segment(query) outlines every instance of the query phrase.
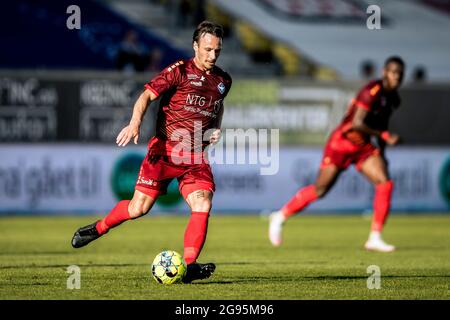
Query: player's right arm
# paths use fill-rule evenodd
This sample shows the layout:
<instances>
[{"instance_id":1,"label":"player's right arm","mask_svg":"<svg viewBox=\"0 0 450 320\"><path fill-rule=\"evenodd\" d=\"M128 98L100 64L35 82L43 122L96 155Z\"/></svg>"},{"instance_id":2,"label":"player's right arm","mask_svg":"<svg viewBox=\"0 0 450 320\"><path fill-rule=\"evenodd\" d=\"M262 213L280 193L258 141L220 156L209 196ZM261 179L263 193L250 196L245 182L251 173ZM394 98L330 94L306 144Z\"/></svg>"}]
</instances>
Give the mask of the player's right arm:
<instances>
[{"instance_id":1,"label":"player's right arm","mask_svg":"<svg viewBox=\"0 0 450 320\"><path fill-rule=\"evenodd\" d=\"M135 144L138 143L140 127L144 116L147 109L151 101L155 100L157 97L153 91L149 90L144 90L139 97L136 102L133 109L132 117L129 124L121 130L116 139L117 146L126 146L132 138L133 139Z\"/></svg>"},{"instance_id":2,"label":"player's right arm","mask_svg":"<svg viewBox=\"0 0 450 320\"><path fill-rule=\"evenodd\" d=\"M377 82L373 83L370 83L363 88L358 94L353 102L356 107L355 113L354 113L351 125L351 129L357 132L361 132L367 135L375 136L379 137L385 141L390 145L396 144L399 140L399 136L396 134L390 133L387 131L383 131L377 130L372 128L366 124L365 120L372 108L373 103L374 104L377 97L380 93L382 88L382 84Z\"/></svg>"},{"instance_id":3,"label":"player's right arm","mask_svg":"<svg viewBox=\"0 0 450 320\"><path fill-rule=\"evenodd\" d=\"M369 112L366 108L357 107L352 122L352 129L365 133L369 135L377 136L384 140L390 145L396 145L399 141L399 135L394 133L390 133L387 131L382 131L373 129L365 123L365 119Z\"/></svg>"},{"instance_id":4,"label":"player's right arm","mask_svg":"<svg viewBox=\"0 0 450 320\"><path fill-rule=\"evenodd\" d=\"M122 130L117 137L116 142L118 146L124 146L128 144L131 139L134 139L134 143L137 144L139 137L139 131L142 120L151 101L155 100L162 94L168 90L175 87L180 83L182 78L180 70L184 64L184 61L180 60L162 71L144 86L145 90L139 97L134 105L132 117L129 124L124 128Z\"/></svg>"}]
</instances>

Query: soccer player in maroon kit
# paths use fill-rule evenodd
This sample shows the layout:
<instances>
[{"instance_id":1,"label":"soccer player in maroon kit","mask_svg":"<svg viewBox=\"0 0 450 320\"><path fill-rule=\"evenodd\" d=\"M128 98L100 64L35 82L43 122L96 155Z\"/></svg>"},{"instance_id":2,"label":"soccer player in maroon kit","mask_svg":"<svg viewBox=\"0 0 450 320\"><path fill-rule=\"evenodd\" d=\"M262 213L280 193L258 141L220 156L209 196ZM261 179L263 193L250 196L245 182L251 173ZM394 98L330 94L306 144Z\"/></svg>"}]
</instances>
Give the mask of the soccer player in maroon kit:
<instances>
[{"instance_id":1,"label":"soccer player in maroon kit","mask_svg":"<svg viewBox=\"0 0 450 320\"><path fill-rule=\"evenodd\" d=\"M374 211L369 238L365 245L365 249L382 252L389 252L394 251L395 247L384 242L381 233L389 213L393 184L389 177L384 151L386 144L393 145L398 144L399 136L388 131L388 124L391 114L400 104L400 98L397 91L402 81L405 67L403 61L400 57L394 56L387 59L384 66L382 79L371 81L363 87L352 101L342 122L331 134L325 148L318 176L315 183L299 190L292 199L278 211L272 213L270 217L269 238L274 247L282 244L282 228L284 223L288 218L304 209L309 204L324 196L331 189L341 172L345 170L350 164L355 164L357 169L375 186L375 196L373 206ZM376 137L378 143L372 144L371 137Z\"/></svg>"},{"instance_id":2,"label":"soccer player in maroon kit","mask_svg":"<svg viewBox=\"0 0 450 320\"><path fill-rule=\"evenodd\" d=\"M216 143L220 137L220 129L223 111L223 101L230 89L232 81L228 74L215 65L222 47L223 30L221 26L211 22L205 21L198 25L193 35L193 47L195 54L191 60L181 60L166 68L145 85L145 89L134 105L131 121L117 136L116 143L120 146L126 146L132 139L137 145L140 126L146 110L150 102L162 96L161 107L158 113L156 135L148 142L148 152L142 163L132 200L121 200L105 218L77 230L72 239L72 246L76 248L83 247L125 221L145 215L152 207L159 195L166 193L168 185L172 179L177 178L179 182L179 189L192 211L184 236L184 258L188 266L187 273L183 281L188 283L194 280L208 278L215 270L214 263L200 264L196 262L205 242L212 199L215 188L211 167L204 156L206 147L212 143Z\"/></svg>"}]
</instances>

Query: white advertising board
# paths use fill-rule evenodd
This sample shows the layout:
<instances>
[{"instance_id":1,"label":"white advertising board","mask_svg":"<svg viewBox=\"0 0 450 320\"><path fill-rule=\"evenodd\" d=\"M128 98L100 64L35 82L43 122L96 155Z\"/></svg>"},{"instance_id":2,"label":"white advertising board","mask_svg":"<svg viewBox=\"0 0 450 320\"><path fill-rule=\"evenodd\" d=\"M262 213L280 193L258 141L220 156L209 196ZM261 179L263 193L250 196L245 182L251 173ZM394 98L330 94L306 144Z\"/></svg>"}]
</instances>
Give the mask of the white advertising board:
<instances>
[{"instance_id":1,"label":"white advertising board","mask_svg":"<svg viewBox=\"0 0 450 320\"><path fill-rule=\"evenodd\" d=\"M109 211L119 199L131 197L138 170L146 151L145 147L132 147L121 148L102 145L59 144L22 144L18 145L1 145L0 150L0 213L41 213L60 214L83 213L104 213ZM323 151L319 148L281 148L279 155L279 171L273 175L261 175L259 164L214 164L213 169L216 185L216 191L213 202L213 210L217 212L232 213L248 212L252 213L279 208L295 194L298 189L314 182ZM393 211L449 211L450 150L446 148L399 148L388 149L389 168L395 184L392 205ZM373 186L352 167L340 176L338 182L326 197L312 204L307 210L331 212L347 212L371 210L373 198ZM153 210L157 212L177 211L188 211L188 207L179 195L176 183L169 188L169 195L161 199Z\"/></svg>"}]
</instances>

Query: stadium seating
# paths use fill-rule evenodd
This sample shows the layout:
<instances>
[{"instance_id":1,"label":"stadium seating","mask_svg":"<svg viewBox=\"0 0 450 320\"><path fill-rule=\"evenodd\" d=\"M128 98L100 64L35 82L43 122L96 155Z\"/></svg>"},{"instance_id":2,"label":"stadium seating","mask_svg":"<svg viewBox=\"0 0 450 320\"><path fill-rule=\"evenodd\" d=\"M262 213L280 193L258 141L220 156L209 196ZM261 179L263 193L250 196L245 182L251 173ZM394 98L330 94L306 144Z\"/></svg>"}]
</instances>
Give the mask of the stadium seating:
<instances>
[{"instance_id":1,"label":"stadium seating","mask_svg":"<svg viewBox=\"0 0 450 320\"><path fill-rule=\"evenodd\" d=\"M367 19L372 15L365 12L369 6L365 1L359 0L352 1L342 0L333 1L327 0L243 0L239 1L209 0L215 5L234 18L242 20L250 27L266 37L265 41L273 44L272 49L276 58L282 66L283 74L304 76L319 79L333 79L338 78L356 80L360 79L360 66L363 61L372 60L378 69L388 55L399 54L407 61L406 78L411 80L413 70L418 66L426 70L428 81L444 81L450 79L450 66L447 61L450 54L450 43L447 39L450 21L446 6L439 1L426 0L422 1L377 1L381 11L380 29L371 30L367 26ZM248 38L243 38L244 46L249 44Z\"/></svg>"},{"instance_id":2,"label":"stadium seating","mask_svg":"<svg viewBox=\"0 0 450 320\"><path fill-rule=\"evenodd\" d=\"M0 10L0 37L1 41L0 60L0 68L6 68L37 69L41 68L52 69L94 69L111 70L116 68L116 56L120 43L127 32L133 30L148 48L158 47L163 53L161 63L166 65L179 58L187 57L188 53L174 47L165 39L157 36L149 30L145 30L113 11L103 2L88 0L75 1L81 12L81 30L69 30L66 25L66 21L70 14L66 13L67 9L74 2L69 0L52 1L36 0L24 0L22 1L8 1L2 4L2 10Z\"/></svg>"},{"instance_id":3,"label":"stadium seating","mask_svg":"<svg viewBox=\"0 0 450 320\"><path fill-rule=\"evenodd\" d=\"M179 1L174 1L170 4L165 0L157 1L134 0L132 1L110 0L104 0L104 3L117 13L127 18L135 23L165 39L179 48L190 54L192 53L192 32L196 25L198 17L194 14L200 5L204 12L204 18L220 23L224 29L225 42L218 65L234 75L257 76L271 76L278 74L279 68L275 61L272 59L272 53L269 46L269 50L263 51L247 50L248 46L241 41L241 35L236 25L240 21L220 8L211 1L190 1L195 5L192 10L186 15L182 22L175 6Z\"/></svg>"}]
</instances>

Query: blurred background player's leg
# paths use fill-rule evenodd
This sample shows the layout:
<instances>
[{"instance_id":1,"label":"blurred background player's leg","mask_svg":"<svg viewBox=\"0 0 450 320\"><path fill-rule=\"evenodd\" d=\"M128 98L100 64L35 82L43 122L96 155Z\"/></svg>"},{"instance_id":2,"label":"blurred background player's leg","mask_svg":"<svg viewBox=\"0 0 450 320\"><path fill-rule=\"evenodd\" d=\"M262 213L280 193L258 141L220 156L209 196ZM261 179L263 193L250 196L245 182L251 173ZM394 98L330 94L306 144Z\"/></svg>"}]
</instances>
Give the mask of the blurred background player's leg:
<instances>
[{"instance_id":1,"label":"blurred background player's leg","mask_svg":"<svg viewBox=\"0 0 450 320\"><path fill-rule=\"evenodd\" d=\"M315 184L307 186L301 189L278 211L273 212L270 216L269 233L269 239L274 246L279 246L282 242L282 228L285 221L291 216L300 212L311 203L324 196L329 191L336 181L341 171L338 167L333 164L326 165L328 166L323 166L320 170L317 178Z\"/></svg>"},{"instance_id":2,"label":"blurred background player's leg","mask_svg":"<svg viewBox=\"0 0 450 320\"><path fill-rule=\"evenodd\" d=\"M384 242L381 236L382 231L389 214L393 187L393 182L389 178L386 163L382 156L377 155L367 158L361 166L361 171L375 187L375 194L373 206L374 210L369 238L365 245L365 249L383 252L390 252L395 250L395 247Z\"/></svg>"}]
</instances>

